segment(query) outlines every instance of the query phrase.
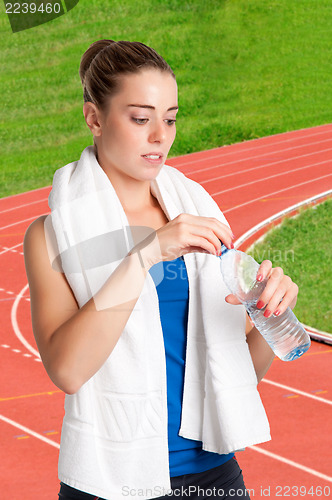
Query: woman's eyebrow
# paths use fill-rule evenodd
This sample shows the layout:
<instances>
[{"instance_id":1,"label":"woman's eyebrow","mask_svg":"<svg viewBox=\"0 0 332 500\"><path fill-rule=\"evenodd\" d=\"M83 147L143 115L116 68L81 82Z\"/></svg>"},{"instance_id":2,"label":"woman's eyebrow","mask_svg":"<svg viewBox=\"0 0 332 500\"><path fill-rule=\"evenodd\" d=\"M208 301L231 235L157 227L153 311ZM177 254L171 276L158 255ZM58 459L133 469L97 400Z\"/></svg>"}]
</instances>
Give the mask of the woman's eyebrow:
<instances>
[{"instance_id":1,"label":"woman's eyebrow","mask_svg":"<svg viewBox=\"0 0 332 500\"><path fill-rule=\"evenodd\" d=\"M129 104L128 107L138 107L142 108L155 109L155 107L150 105L136 104ZM179 109L178 106L175 106L170 108L166 111L176 110Z\"/></svg>"}]
</instances>

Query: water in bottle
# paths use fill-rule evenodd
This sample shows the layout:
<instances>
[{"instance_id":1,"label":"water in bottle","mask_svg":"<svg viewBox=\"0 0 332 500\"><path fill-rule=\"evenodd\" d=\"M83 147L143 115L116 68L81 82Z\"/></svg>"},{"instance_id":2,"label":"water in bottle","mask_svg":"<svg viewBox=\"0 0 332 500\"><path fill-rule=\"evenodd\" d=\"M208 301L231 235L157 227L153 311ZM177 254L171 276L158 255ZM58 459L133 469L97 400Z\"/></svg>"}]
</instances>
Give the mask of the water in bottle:
<instances>
[{"instance_id":1,"label":"water in bottle","mask_svg":"<svg viewBox=\"0 0 332 500\"><path fill-rule=\"evenodd\" d=\"M222 244L222 250L220 266L224 281L230 290L244 305L249 315L257 329L262 335L277 356L284 361L290 361L298 358L310 348L310 337L289 307L279 316L272 315L268 318L264 317L264 309L257 309L256 304L266 285L267 279L260 282L256 281L256 276L258 271L259 265L252 257L238 250L232 249L231 251Z\"/></svg>"}]
</instances>

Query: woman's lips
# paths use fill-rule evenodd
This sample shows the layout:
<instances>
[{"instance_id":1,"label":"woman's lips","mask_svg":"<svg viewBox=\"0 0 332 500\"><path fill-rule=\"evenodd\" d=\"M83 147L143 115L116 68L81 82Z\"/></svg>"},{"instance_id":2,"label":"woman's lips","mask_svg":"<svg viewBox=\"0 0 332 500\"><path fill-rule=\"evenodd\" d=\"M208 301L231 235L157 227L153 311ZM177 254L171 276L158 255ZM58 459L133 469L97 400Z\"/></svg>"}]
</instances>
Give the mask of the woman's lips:
<instances>
[{"instance_id":1,"label":"woman's lips","mask_svg":"<svg viewBox=\"0 0 332 500\"><path fill-rule=\"evenodd\" d=\"M142 155L142 158L151 164L158 164L162 163L163 159L163 156L158 156L158 158L153 158L149 157L150 155ZM151 155L152 156L154 157L158 155Z\"/></svg>"}]
</instances>

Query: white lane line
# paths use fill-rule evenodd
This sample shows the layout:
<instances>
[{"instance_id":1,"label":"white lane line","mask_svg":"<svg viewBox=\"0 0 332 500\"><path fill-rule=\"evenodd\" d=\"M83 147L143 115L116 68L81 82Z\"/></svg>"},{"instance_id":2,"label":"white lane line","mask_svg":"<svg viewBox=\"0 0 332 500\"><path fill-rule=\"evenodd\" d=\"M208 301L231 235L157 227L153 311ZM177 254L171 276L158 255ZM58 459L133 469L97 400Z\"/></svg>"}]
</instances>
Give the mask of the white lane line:
<instances>
[{"instance_id":1,"label":"white lane line","mask_svg":"<svg viewBox=\"0 0 332 500\"><path fill-rule=\"evenodd\" d=\"M9 290L3 289L5 288L0 287L0 292L3 292L10 295L14 295L16 296L16 292L14 292ZM0 301L11 300L15 300L16 297L14 297L9 298L1 298ZM30 297L28 296L24 297L23 295L22 298L23 299L24 299L29 302L30 302Z\"/></svg>"},{"instance_id":2,"label":"white lane line","mask_svg":"<svg viewBox=\"0 0 332 500\"><path fill-rule=\"evenodd\" d=\"M29 351L39 360L40 360L40 355L38 351L31 346L28 342L23 336L19 328L17 320L17 310L19 303L29 286L30 285L26 284L16 297L12 307L11 314L11 321L14 332L18 339L26 348Z\"/></svg>"},{"instance_id":3,"label":"white lane line","mask_svg":"<svg viewBox=\"0 0 332 500\"><path fill-rule=\"evenodd\" d=\"M9 297L11 298L2 298L1 297L0 302L10 301L13 301L14 299L14 297ZM30 299L26 298L25 299L26 301L30 301Z\"/></svg>"},{"instance_id":4,"label":"white lane line","mask_svg":"<svg viewBox=\"0 0 332 500\"><path fill-rule=\"evenodd\" d=\"M54 441L18 423L2 415L0 415L0 420L1 420L12 426L24 431L26 433L58 449L60 449L60 445Z\"/></svg>"},{"instance_id":5,"label":"white lane line","mask_svg":"<svg viewBox=\"0 0 332 500\"><path fill-rule=\"evenodd\" d=\"M26 192L14 194L15 195L11 195L4 197L0 198L0 203L2 200L6 200L9 199L26 195L30 193L32 193L43 190L52 188L50 187L52 186L45 186L43 187L34 189Z\"/></svg>"},{"instance_id":6,"label":"white lane line","mask_svg":"<svg viewBox=\"0 0 332 500\"><path fill-rule=\"evenodd\" d=\"M12 251L16 253L19 253L23 255L23 252L17 252L15 249L18 247L23 245L23 242L22 242L18 243L18 244L8 248L9 247L4 247L3 246L4 250L0 252L0 256L1 255L7 252Z\"/></svg>"},{"instance_id":7,"label":"white lane line","mask_svg":"<svg viewBox=\"0 0 332 500\"><path fill-rule=\"evenodd\" d=\"M322 143L328 142L332 142L331 138L315 143L297 146L292 147L265 153L264 154L246 157L240 159L236 159L230 162L220 164L207 167L200 169L195 169L194 171L188 172L184 175L189 175L198 173L202 172L206 172L214 169L217 167L222 167L230 165L238 164L240 163L263 158L270 158L274 156L278 153L282 153L286 151L292 151L296 149L303 149L307 147ZM324 151L330 151L331 149L329 148L325 150L316 150L310 154L318 154ZM285 161L292 161L294 157L290 155ZM237 153L233 152L232 154L233 156ZM206 161L210 159L206 159L201 161Z\"/></svg>"},{"instance_id":8,"label":"white lane line","mask_svg":"<svg viewBox=\"0 0 332 500\"><path fill-rule=\"evenodd\" d=\"M274 178L281 176L284 176L288 174L291 174L300 170L302 170L314 167L320 165L328 163L332 164L332 159L312 164L294 169L278 173L278 174L271 175L266 177L262 177L253 181L234 186L224 190L216 192L215 195L217 195L230 191L234 191L243 187L265 181ZM221 177L220 175L219 179L223 179L222 175Z\"/></svg>"},{"instance_id":9,"label":"white lane line","mask_svg":"<svg viewBox=\"0 0 332 500\"><path fill-rule=\"evenodd\" d=\"M324 131L309 135L302 135L298 137L294 137L280 141L272 143L269 142L264 144L260 144L256 145L252 144L252 147L246 148L240 148L235 151L226 152L227 149L230 148L234 149L234 146L238 146L244 144L243 142L233 144L215 148L205 151L207 152L217 150L219 154L212 156L205 157L201 157L196 159L188 159L188 161L177 163L176 164L177 167L185 166L189 164L200 163L200 162L218 158L220 159L237 153L242 153L255 150L261 149L267 147L271 148L276 145L280 145L291 142L295 142L297 140L301 140L317 136L318 135L331 134L332 129ZM253 141L258 141L275 136L267 136L263 138L254 139ZM321 142L326 142L324 141L311 142L309 145L314 145ZM287 150L283 148L273 151L273 153L282 151ZM308 145L306 144L298 147L305 147ZM250 139L249 141L245 141L245 143L251 143ZM298 146L296 146L287 149L293 149ZM267 152L262 156L266 156ZM202 153L201 151L196 153ZM327 141L330 139L325 140Z\"/></svg>"},{"instance_id":10,"label":"white lane line","mask_svg":"<svg viewBox=\"0 0 332 500\"><path fill-rule=\"evenodd\" d=\"M36 219L42 215L40 214L39 214L32 217L22 220L16 222L8 225L6 226L0 227L0 230L6 229L8 228L22 223L25 222Z\"/></svg>"},{"instance_id":11,"label":"white lane line","mask_svg":"<svg viewBox=\"0 0 332 500\"><path fill-rule=\"evenodd\" d=\"M281 141L275 142L271 144L270 142L263 144L253 144L253 141L259 141L263 139L275 137L273 135L242 142L210 149L206 152L213 151L218 151L219 154L206 158L202 158L202 154L199 159L188 159L188 161L176 164L177 167L185 166L189 164L202 162L207 159L223 158L226 156L233 155L236 153L233 151L229 151L228 153L225 151L234 146L239 146L245 143L252 145L252 147L246 148L240 148L235 151L240 153L250 151L261 149L265 147L269 147L277 145L281 145L290 142L309 138L319 136L317 135L331 134L332 129L325 131L321 131L317 133L308 135L304 134L298 137L294 137ZM192 156L196 153L191 153ZM316 144L314 142L310 144ZM203 152L197 152L198 154ZM187 154L182 156L188 156ZM302 129L305 131L306 129Z\"/></svg>"},{"instance_id":12,"label":"white lane line","mask_svg":"<svg viewBox=\"0 0 332 500\"><path fill-rule=\"evenodd\" d=\"M225 210L223 210L223 213L226 213L244 206L255 202L261 199L267 199L273 195L277 194L281 192L288 191L295 188L306 184L313 183L319 180L332 176L332 174L328 174L323 176L319 177L300 183L275 191L271 193L265 194L261 196L244 203L235 206ZM212 193L211 196L214 197L216 193Z\"/></svg>"},{"instance_id":13,"label":"white lane line","mask_svg":"<svg viewBox=\"0 0 332 500\"><path fill-rule=\"evenodd\" d=\"M301 395L305 397L310 398L315 400L332 406L332 400L328 400L324 398L320 397L314 395L294 388L289 386L272 381L268 379L263 378L262 381L266 383L288 391L291 393L295 393Z\"/></svg>"},{"instance_id":14,"label":"white lane line","mask_svg":"<svg viewBox=\"0 0 332 500\"><path fill-rule=\"evenodd\" d=\"M7 349L11 349L11 351L15 353L19 353L23 355L21 356L28 358L32 358L32 355L28 353L21 353L23 352L19 349L16 349L12 348L9 346L5 344L2 344L0 347ZM36 362L36 360L41 361L39 358L33 358ZM1 401L1 397L0 399Z\"/></svg>"},{"instance_id":15,"label":"white lane line","mask_svg":"<svg viewBox=\"0 0 332 500\"><path fill-rule=\"evenodd\" d=\"M234 242L235 248L237 248L241 245L248 239L265 226L269 224L274 220L278 219L283 216L293 211L306 204L310 204L310 203L326 196L332 193L332 188L330 190L323 192L306 199L283 210L269 217L248 230L243 234ZM250 247L246 249L246 253L250 250L252 245L256 243L256 240Z\"/></svg>"},{"instance_id":16,"label":"white lane line","mask_svg":"<svg viewBox=\"0 0 332 500\"><path fill-rule=\"evenodd\" d=\"M268 451L260 447L256 446L248 446L248 448L252 450L262 454L291 466L308 473L326 481L332 482L332 477L319 472L289 459L283 457L279 455Z\"/></svg>"},{"instance_id":17,"label":"white lane line","mask_svg":"<svg viewBox=\"0 0 332 500\"><path fill-rule=\"evenodd\" d=\"M8 290L4 289L6 288L0 287L0 292L2 292L6 293L10 295L15 295L16 297L16 292ZM30 297L28 296L24 297L23 295L22 298L28 301L30 301ZM0 299L1 300L8 300L6 299ZM13 300L13 298L10 299Z\"/></svg>"},{"instance_id":18,"label":"white lane line","mask_svg":"<svg viewBox=\"0 0 332 500\"><path fill-rule=\"evenodd\" d=\"M250 168L246 168L243 170L237 170L232 172L228 174L223 174L217 177L207 179L199 182L200 184L204 184L210 182L211 182L228 177L236 176L245 173L251 172L255 170L262 169L272 166L284 163L290 163L290 162L298 159L305 158L314 154L318 154L327 152L332 150L330 147L329 149L323 150L308 154L291 157L281 160L274 162L269 163L265 163L261 165ZM315 164L306 165L299 168L307 168ZM223 167L227 164L220 164L215 167ZM330 161L332 162L332 158Z\"/></svg>"},{"instance_id":19,"label":"white lane line","mask_svg":"<svg viewBox=\"0 0 332 500\"><path fill-rule=\"evenodd\" d=\"M40 203L48 200L48 198L42 198L42 199L30 202L25 204L19 205L16 206L11 208L0 211L0 215L1 214L15 210L25 207L30 206L30 205Z\"/></svg>"},{"instance_id":20,"label":"white lane line","mask_svg":"<svg viewBox=\"0 0 332 500\"><path fill-rule=\"evenodd\" d=\"M332 345L332 334L327 332L322 331L314 328L308 325L302 324L306 331L307 330L311 338L315 340L321 341L325 343L326 344Z\"/></svg>"}]
</instances>

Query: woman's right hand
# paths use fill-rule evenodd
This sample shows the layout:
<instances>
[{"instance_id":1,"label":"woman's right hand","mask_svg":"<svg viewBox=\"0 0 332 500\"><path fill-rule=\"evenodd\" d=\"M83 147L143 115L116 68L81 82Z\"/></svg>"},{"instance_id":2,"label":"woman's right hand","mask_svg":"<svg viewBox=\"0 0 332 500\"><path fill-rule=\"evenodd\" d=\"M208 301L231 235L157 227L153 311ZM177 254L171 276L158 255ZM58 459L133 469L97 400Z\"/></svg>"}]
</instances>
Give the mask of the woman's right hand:
<instances>
[{"instance_id":1,"label":"woman's right hand","mask_svg":"<svg viewBox=\"0 0 332 500\"><path fill-rule=\"evenodd\" d=\"M173 260L185 254L195 252L208 253L214 255L220 255L222 242L229 248L233 248L232 241L234 237L230 228L215 218L182 213L162 227L152 233L133 248L130 253L139 252L147 269L161 261L168 261Z\"/></svg>"}]
</instances>

